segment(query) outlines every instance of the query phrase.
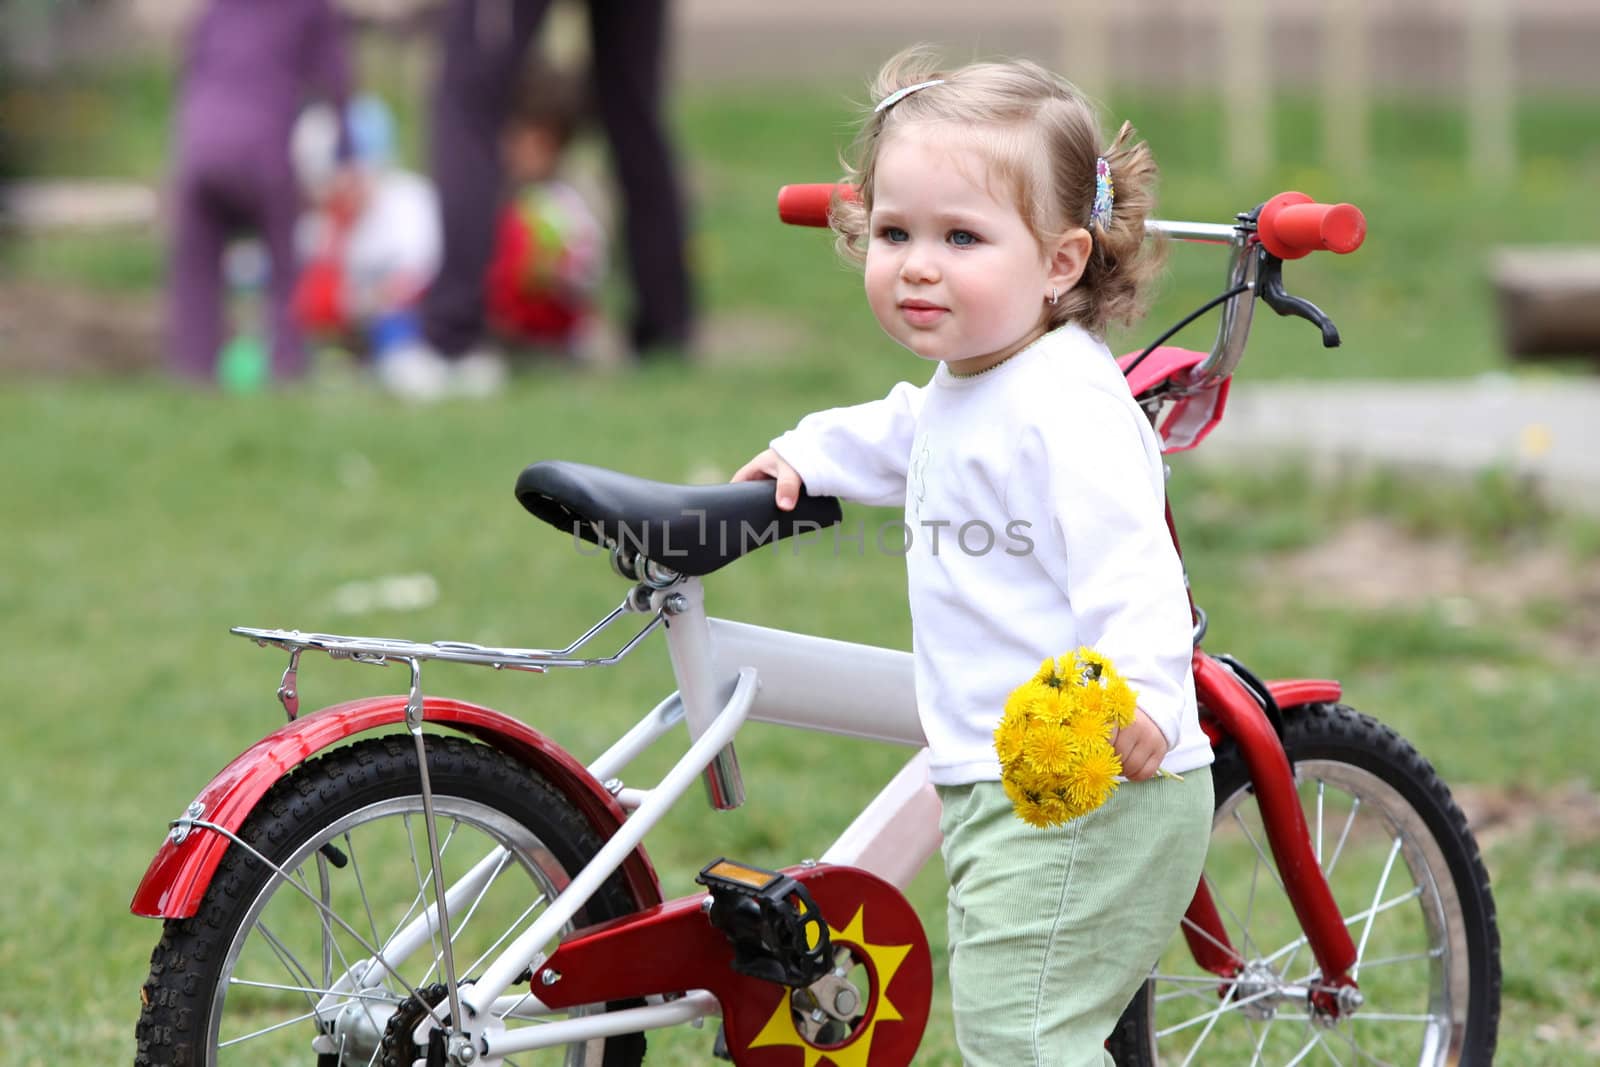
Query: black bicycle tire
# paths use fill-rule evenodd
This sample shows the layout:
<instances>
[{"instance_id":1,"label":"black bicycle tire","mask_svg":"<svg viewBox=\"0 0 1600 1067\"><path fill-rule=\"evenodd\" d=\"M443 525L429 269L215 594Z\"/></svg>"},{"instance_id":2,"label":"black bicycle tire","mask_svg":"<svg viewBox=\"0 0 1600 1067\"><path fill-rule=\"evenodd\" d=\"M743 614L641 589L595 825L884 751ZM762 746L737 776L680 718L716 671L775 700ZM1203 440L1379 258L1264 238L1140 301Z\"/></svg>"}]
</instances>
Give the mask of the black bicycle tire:
<instances>
[{"instance_id":1,"label":"black bicycle tire","mask_svg":"<svg viewBox=\"0 0 1600 1067\"><path fill-rule=\"evenodd\" d=\"M1465 817L1432 765L1391 727L1344 704L1324 703L1284 710L1284 746L1292 765L1307 760L1338 761L1368 771L1395 789L1424 821L1445 858L1462 907L1469 962L1467 1025L1459 1067L1491 1067L1497 1040L1501 1000L1500 941L1489 877ZM1124 1011L1106 1045L1119 1067L1160 1067L1150 1014L1151 983L1145 982ZM1218 809L1249 782L1249 775L1238 747L1230 741L1219 746L1213 772Z\"/></svg>"},{"instance_id":2,"label":"black bicycle tire","mask_svg":"<svg viewBox=\"0 0 1600 1067\"><path fill-rule=\"evenodd\" d=\"M142 1009L137 1025L136 1067L194 1067L207 1062L210 1005L224 955L247 911L268 879L269 871L237 845L227 850L194 917L167 920L152 955L150 974L141 991ZM415 744L410 735L386 735L358 741L305 763L274 785L239 829L240 838L278 863L334 821L371 803L415 794L419 780ZM455 796L487 804L532 830L570 872L578 870L604 843L584 817L540 775L498 750L454 736L429 735L427 747L431 786L436 797ZM580 926L632 913L640 907L620 873L607 880L573 921ZM638 1067L647 1044L641 1032L606 1039L603 1067ZM613 1004L613 1008L638 1006L636 1001Z\"/></svg>"}]
</instances>

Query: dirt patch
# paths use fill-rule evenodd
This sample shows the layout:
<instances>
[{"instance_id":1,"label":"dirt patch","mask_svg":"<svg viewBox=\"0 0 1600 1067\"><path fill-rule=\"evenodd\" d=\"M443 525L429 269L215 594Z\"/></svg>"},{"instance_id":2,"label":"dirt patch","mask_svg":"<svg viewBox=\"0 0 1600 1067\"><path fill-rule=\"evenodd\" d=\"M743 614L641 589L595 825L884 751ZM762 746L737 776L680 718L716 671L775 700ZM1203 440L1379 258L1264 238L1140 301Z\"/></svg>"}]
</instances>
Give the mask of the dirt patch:
<instances>
[{"instance_id":1,"label":"dirt patch","mask_svg":"<svg viewBox=\"0 0 1600 1067\"><path fill-rule=\"evenodd\" d=\"M162 366L161 314L158 302L147 294L117 294L35 282L0 282L0 374L57 377L138 373Z\"/></svg>"},{"instance_id":2,"label":"dirt patch","mask_svg":"<svg viewBox=\"0 0 1600 1067\"><path fill-rule=\"evenodd\" d=\"M1452 794L1468 820L1481 848L1487 850L1502 841L1526 838L1537 825L1549 825L1561 839L1573 846L1588 845L1600 840L1600 795L1583 782L1574 781L1549 789L1534 791L1523 787L1463 786L1453 789Z\"/></svg>"},{"instance_id":3,"label":"dirt patch","mask_svg":"<svg viewBox=\"0 0 1600 1067\"><path fill-rule=\"evenodd\" d=\"M1575 561L1566 551L1553 547L1522 550L1491 559L1481 558L1463 540L1415 538L1393 522L1372 518L1350 522L1319 544L1262 565L1278 587L1310 599L1336 600L1341 604L1368 610L1416 610L1431 606L1462 625L1482 625L1497 619L1521 620L1536 606L1536 616L1525 629L1535 632L1542 651L1563 659L1590 659L1600 638L1600 563Z\"/></svg>"}]
</instances>

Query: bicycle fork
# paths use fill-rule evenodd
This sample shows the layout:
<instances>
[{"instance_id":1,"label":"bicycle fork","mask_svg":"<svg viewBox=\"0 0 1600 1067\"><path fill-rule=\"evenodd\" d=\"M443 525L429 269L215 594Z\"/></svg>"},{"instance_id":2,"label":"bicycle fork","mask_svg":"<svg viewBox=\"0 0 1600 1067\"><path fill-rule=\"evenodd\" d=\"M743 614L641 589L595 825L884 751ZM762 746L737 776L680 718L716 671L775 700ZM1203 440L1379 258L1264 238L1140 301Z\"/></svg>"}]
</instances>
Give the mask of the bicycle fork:
<instances>
[{"instance_id":1,"label":"bicycle fork","mask_svg":"<svg viewBox=\"0 0 1600 1067\"><path fill-rule=\"evenodd\" d=\"M1339 1016L1349 995L1340 993L1357 985L1349 973L1357 958L1356 948L1315 855L1290 762L1275 731L1254 697L1225 666L1198 650L1193 659L1196 691L1200 702L1236 742L1250 772L1271 853L1296 916L1319 967L1322 982L1311 994L1312 1009L1328 1017ZM1238 976L1245 962L1231 943L1203 878L1185 916L1184 935L1197 962L1204 968L1228 979Z\"/></svg>"}]
</instances>

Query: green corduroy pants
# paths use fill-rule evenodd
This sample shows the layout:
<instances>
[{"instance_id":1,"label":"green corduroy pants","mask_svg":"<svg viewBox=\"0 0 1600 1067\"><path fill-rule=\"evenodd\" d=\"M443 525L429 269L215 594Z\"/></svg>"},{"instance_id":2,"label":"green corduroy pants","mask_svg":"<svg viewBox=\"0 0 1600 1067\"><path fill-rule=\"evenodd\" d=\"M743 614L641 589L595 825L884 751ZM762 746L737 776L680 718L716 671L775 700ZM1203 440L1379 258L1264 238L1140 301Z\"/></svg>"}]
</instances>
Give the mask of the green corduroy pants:
<instances>
[{"instance_id":1,"label":"green corduroy pants","mask_svg":"<svg viewBox=\"0 0 1600 1067\"><path fill-rule=\"evenodd\" d=\"M999 781L941 788L943 853L948 879L949 966L957 1040L964 1061L973 1067L1111 1067L1113 1061L1103 1046L1120 1015L1168 943L1197 887L1209 838L1213 804L1210 767L1185 773L1181 781L1161 778L1122 784L1102 808L1055 828L1036 829L1016 817Z\"/></svg>"}]
</instances>

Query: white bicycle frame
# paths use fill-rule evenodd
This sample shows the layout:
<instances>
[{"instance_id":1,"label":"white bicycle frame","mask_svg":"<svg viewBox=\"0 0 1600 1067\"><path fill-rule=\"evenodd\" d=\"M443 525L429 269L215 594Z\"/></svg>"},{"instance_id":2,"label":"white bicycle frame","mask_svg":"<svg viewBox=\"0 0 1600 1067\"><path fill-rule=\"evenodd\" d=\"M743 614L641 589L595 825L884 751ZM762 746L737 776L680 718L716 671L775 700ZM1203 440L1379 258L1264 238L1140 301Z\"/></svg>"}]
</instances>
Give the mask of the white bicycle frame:
<instances>
[{"instance_id":1,"label":"white bicycle frame","mask_svg":"<svg viewBox=\"0 0 1600 1067\"><path fill-rule=\"evenodd\" d=\"M707 990L689 990L680 998L621 1011L571 1017L530 1027L504 1029L504 1019L537 1019L550 1013L532 992L511 992L518 976L537 968L566 925L700 777L713 807L730 810L743 802L745 790L732 741L748 720L915 747L915 754L819 858L819 862L864 868L900 888L907 886L939 845L939 800L929 780L925 743L915 705L912 656L904 652L711 618L705 612L703 584L696 578L682 578L661 589L640 586L624 605L569 647L558 651L489 648L459 643L428 644L241 628L234 632L296 653L308 647L364 662L409 661L417 735L421 741L420 660L437 659L535 671L614 664L662 622L677 688L586 768L631 814L541 915L494 959L477 980L459 991L459 1004L479 1060L689 1022L720 1013L718 1002ZM317 1006L331 1018L350 996L375 987L413 953L431 944L444 927L442 944L449 945L449 916L478 894L508 859L498 848L443 891L443 909L435 902L344 976ZM618 776L629 763L682 724L689 730L691 746L652 788L628 788ZM575 659L572 652L629 610L650 612L651 621L615 657ZM457 982L448 953L442 961L450 988ZM432 1022L425 1019L417 1033L423 1044Z\"/></svg>"},{"instance_id":2,"label":"white bicycle frame","mask_svg":"<svg viewBox=\"0 0 1600 1067\"><path fill-rule=\"evenodd\" d=\"M413 673L406 721L420 748L424 745L420 661L434 659L537 672L614 664L663 623L677 689L586 768L631 815L543 913L494 960L476 982L459 989L450 950L449 914L474 897L508 860L504 849L492 851L450 887L443 887L425 760L420 759L435 889L435 902L339 981L316 1008L331 1019L346 997L371 989L442 930L442 961L451 997L420 1024L414 1036L423 1047L435 1021L466 1018L477 1060L696 1021L721 1012L714 995L702 989L638 1008L578 1016L514 1030L504 1028L504 1019L532 1020L551 1013L532 992L510 993L519 975L543 963L545 951L598 888L617 870L698 776L704 778L713 808L739 807L745 797L733 740L746 721L757 721L915 747L916 753L818 859L823 863L861 867L903 890L939 845L940 803L928 776L928 758L915 704L912 656L903 652L707 617L701 580L662 573L640 556L632 576L641 581L620 607L563 650L502 649L449 641L434 644L245 628L233 632L292 652L280 697L293 716L293 683L299 652L308 648L363 662L408 661ZM1243 351L1251 320L1258 261L1247 248L1252 226L1151 221L1146 229L1172 239L1231 245L1229 281L1239 291L1226 302L1214 349L1191 377L1188 389L1200 390L1231 374ZM628 788L618 776L629 763L678 726L687 723L691 746L654 787ZM627 613L650 613L649 623L612 657L584 659L573 653L606 627Z\"/></svg>"}]
</instances>

